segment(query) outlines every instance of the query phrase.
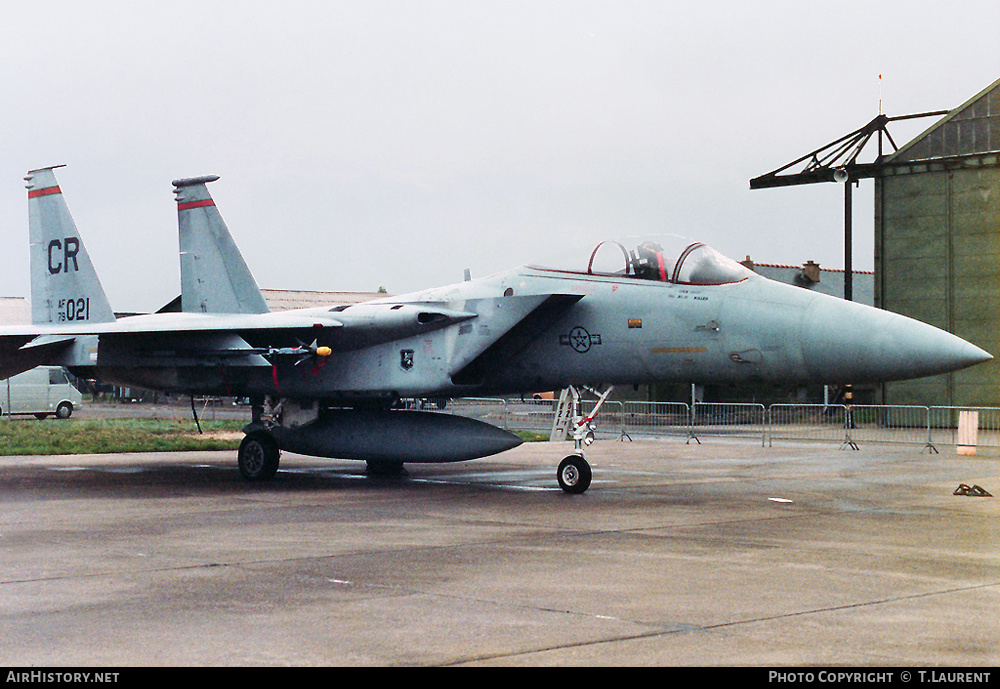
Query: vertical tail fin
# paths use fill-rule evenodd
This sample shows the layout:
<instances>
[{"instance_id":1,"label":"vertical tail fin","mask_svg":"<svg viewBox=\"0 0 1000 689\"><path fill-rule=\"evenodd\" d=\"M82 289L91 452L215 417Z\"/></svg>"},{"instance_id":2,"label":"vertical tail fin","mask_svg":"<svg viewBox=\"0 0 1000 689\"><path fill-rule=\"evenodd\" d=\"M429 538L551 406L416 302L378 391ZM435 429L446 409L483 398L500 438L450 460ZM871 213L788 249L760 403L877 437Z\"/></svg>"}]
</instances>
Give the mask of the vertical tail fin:
<instances>
[{"instance_id":1,"label":"vertical tail fin","mask_svg":"<svg viewBox=\"0 0 1000 689\"><path fill-rule=\"evenodd\" d=\"M178 213L181 278L181 310L187 312L228 313L267 313L269 309L207 188L207 183L217 180L217 175L173 181Z\"/></svg>"},{"instance_id":2,"label":"vertical tail fin","mask_svg":"<svg viewBox=\"0 0 1000 689\"><path fill-rule=\"evenodd\" d=\"M115 317L55 177L54 167L29 171L26 178L28 195L32 322L36 324L57 323L114 322Z\"/></svg>"}]
</instances>

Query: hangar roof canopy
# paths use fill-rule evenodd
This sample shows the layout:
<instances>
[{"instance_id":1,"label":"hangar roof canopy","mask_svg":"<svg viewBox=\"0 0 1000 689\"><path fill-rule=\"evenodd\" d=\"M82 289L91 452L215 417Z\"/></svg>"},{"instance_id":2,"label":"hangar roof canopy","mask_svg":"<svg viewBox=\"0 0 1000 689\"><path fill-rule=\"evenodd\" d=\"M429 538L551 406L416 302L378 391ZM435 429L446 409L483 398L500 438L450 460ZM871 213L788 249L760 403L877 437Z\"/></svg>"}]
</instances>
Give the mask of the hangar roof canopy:
<instances>
[{"instance_id":1,"label":"hangar roof canopy","mask_svg":"<svg viewBox=\"0 0 1000 689\"><path fill-rule=\"evenodd\" d=\"M889 162L908 162L983 153L1000 152L1000 78L998 80L968 101L954 110L890 157Z\"/></svg>"}]
</instances>

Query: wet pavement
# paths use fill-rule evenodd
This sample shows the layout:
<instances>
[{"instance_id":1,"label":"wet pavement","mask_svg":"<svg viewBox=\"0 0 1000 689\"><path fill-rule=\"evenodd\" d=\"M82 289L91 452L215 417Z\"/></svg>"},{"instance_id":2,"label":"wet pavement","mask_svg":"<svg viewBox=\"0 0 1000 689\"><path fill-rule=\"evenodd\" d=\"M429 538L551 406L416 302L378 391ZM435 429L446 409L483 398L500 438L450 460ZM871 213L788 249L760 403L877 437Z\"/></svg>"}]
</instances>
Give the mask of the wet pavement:
<instances>
[{"instance_id":1,"label":"wet pavement","mask_svg":"<svg viewBox=\"0 0 1000 689\"><path fill-rule=\"evenodd\" d=\"M502 455L460 464L409 466L406 477L368 477L362 463L284 455L276 480L261 486L240 479L232 452L166 453L0 458L0 661L7 666L293 665L707 665L992 666L1000 660L1000 539L998 498L953 495L961 483L1000 495L1000 457L956 455L952 446L930 455L917 446L864 445L856 452L833 444L785 443L768 448L753 442L711 438L700 445L677 440L596 443L589 452L595 483L583 496L559 491L554 470L570 444L529 443Z\"/></svg>"}]
</instances>

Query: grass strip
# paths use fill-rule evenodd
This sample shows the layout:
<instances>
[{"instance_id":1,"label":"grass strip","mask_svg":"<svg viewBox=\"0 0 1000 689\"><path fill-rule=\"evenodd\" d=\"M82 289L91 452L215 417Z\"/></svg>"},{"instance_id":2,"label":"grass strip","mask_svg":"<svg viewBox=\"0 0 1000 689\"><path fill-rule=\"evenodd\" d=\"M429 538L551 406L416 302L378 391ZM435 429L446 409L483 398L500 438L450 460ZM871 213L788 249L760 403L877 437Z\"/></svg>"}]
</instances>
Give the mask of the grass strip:
<instances>
[{"instance_id":1,"label":"grass strip","mask_svg":"<svg viewBox=\"0 0 1000 689\"><path fill-rule=\"evenodd\" d=\"M214 450L237 449L242 438L240 431L246 423L242 421L201 421L204 433L200 434L193 421L155 419L53 420L9 419L0 419L0 455L99 454L103 453Z\"/></svg>"},{"instance_id":2,"label":"grass strip","mask_svg":"<svg viewBox=\"0 0 1000 689\"><path fill-rule=\"evenodd\" d=\"M513 433L519 437L525 442L547 442L550 437L548 433L544 433L532 431L513 431Z\"/></svg>"},{"instance_id":3,"label":"grass strip","mask_svg":"<svg viewBox=\"0 0 1000 689\"><path fill-rule=\"evenodd\" d=\"M192 451L205 450L237 450L243 437L241 431L246 421L201 421L202 435L192 420L149 419L47 420L4 418L0 420L0 456L70 454L95 454L129 452ZM548 441L548 434L519 430L516 434L526 442Z\"/></svg>"}]
</instances>

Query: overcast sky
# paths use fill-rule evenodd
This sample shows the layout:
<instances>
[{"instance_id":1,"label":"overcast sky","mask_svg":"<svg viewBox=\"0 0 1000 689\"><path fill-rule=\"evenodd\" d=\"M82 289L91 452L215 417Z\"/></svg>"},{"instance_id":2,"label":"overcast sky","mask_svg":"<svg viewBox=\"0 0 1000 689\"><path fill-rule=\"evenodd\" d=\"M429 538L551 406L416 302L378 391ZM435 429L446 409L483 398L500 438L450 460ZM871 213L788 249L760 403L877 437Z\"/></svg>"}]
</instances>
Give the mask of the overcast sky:
<instances>
[{"instance_id":1,"label":"overcast sky","mask_svg":"<svg viewBox=\"0 0 1000 689\"><path fill-rule=\"evenodd\" d=\"M155 310L179 293L176 216L170 181L184 176L221 175L209 188L262 288L407 292L461 280L465 267L479 277L603 237L668 232L703 240L734 258L795 265L812 259L831 269L843 267L843 188L832 184L750 191L748 181L866 124L882 107L889 116L957 107L1000 77L1000 3L995 1L757 2L403 0L79 2L52 1L6 5L0 25L0 243L0 296L28 296L26 170L56 164L61 187L115 310ZM872 269L872 181L855 191L855 269ZM897 143L909 141L934 120L893 130Z\"/></svg>"}]
</instances>

